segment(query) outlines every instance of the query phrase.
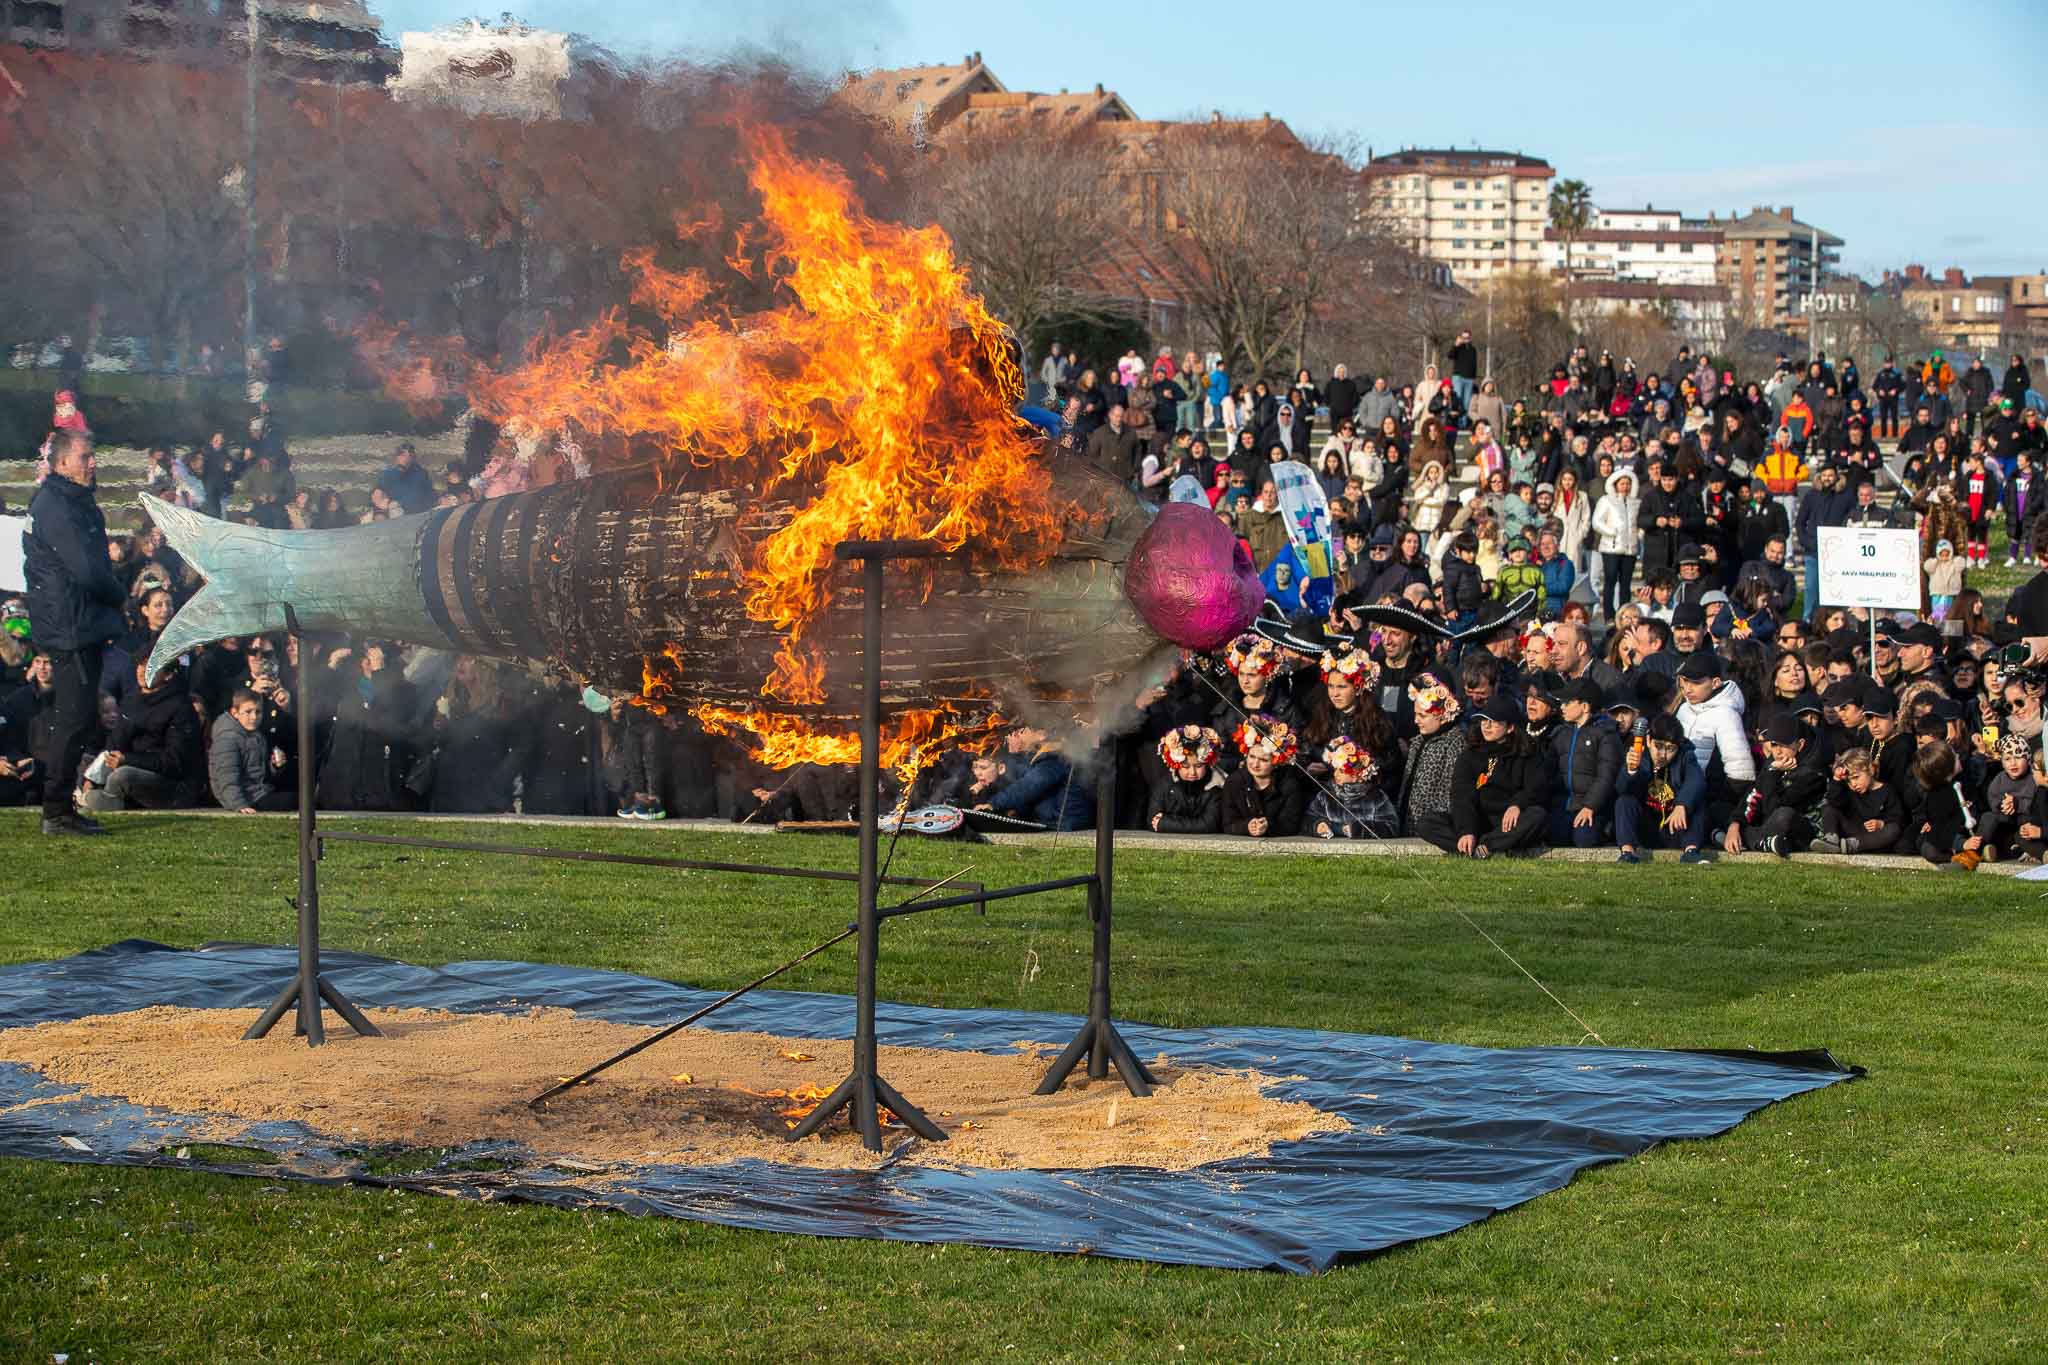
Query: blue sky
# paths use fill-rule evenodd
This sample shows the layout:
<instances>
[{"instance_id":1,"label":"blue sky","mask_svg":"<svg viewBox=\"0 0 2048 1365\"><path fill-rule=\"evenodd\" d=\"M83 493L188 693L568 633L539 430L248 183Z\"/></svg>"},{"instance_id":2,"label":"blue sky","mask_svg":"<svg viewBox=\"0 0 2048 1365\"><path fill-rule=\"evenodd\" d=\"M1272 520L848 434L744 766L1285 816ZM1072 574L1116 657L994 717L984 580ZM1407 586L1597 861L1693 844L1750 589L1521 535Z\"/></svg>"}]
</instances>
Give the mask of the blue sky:
<instances>
[{"instance_id":1,"label":"blue sky","mask_svg":"<svg viewBox=\"0 0 2048 1365\"><path fill-rule=\"evenodd\" d=\"M2048 3L1986 0L1966 6L1874 0L1859 4L1562 5L1481 0L1448 8L1303 1L1270 9L1199 2L981 5L949 0L742 0L738 3L535 0L514 12L533 25L575 31L623 52L725 52L742 45L786 51L823 70L952 61L975 49L1010 89L1115 88L1142 117L1272 113L1304 133L1344 136L1380 151L1404 145L1479 145L1534 154L1591 185L1601 206L1658 205L1695 215L1782 204L1845 240L1844 264L1867 275L1908 262L1994 274L2048 269L2048 82ZM448 0L370 0L389 38L479 12Z\"/></svg>"}]
</instances>

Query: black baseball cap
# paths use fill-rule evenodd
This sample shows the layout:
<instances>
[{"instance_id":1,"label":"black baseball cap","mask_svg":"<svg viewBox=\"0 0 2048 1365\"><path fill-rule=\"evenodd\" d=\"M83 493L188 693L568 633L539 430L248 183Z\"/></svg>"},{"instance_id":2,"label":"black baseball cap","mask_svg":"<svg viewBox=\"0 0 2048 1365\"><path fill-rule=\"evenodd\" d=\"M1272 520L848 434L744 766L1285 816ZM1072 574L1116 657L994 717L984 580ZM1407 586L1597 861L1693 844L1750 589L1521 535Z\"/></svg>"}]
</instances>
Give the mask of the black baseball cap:
<instances>
[{"instance_id":1,"label":"black baseball cap","mask_svg":"<svg viewBox=\"0 0 2048 1365\"><path fill-rule=\"evenodd\" d=\"M1713 650L1700 650L1687 657L1677 670L1677 677L1689 681L1704 681L1724 676L1723 664Z\"/></svg>"},{"instance_id":2,"label":"black baseball cap","mask_svg":"<svg viewBox=\"0 0 2048 1365\"><path fill-rule=\"evenodd\" d=\"M1795 744L1803 737L1804 731L1798 719L1790 712L1780 712L1772 717L1764 727L1763 737L1767 742L1783 744Z\"/></svg>"},{"instance_id":3,"label":"black baseball cap","mask_svg":"<svg viewBox=\"0 0 2048 1365\"><path fill-rule=\"evenodd\" d=\"M1680 604L1672 610L1671 625L1673 629L1703 629L1705 625L1705 614L1703 605L1697 602Z\"/></svg>"},{"instance_id":4,"label":"black baseball cap","mask_svg":"<svg viewBox=\"0 0 2048 1365\"><path fill-rule=\"evenodd\" d=\"M1495 692L1478 711L1478 715L1483 718L1510 725L1519 724L1524 720L1522 708L1512 697L1503 692Z\"/></svg>"}]
</instances>

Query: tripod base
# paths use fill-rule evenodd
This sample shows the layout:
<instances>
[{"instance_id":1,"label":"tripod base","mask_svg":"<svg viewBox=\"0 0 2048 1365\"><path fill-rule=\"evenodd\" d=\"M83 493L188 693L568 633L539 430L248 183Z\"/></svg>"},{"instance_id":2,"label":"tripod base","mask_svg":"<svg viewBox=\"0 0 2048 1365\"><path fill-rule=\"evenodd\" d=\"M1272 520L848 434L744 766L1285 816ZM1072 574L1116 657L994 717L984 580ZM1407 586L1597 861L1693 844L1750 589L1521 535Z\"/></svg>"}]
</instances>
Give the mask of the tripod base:
<instances>
[{"instance_id":1,"label":"tripod base","mask_svg":"<svg viewBox=\"0 0 2048 1365\"><path fill-rule=\"evenodd\" d=\"M946 1141L948 1135L879 1075L856 1069L786 1136L792 1142L816 1133L840 1108L848 1109L850 1125L861 1135L864 1147L873 1152L882 1151L879 1105L887 1107L901 1123L919 1136L932 1141Z\"/></svg>"},{"instance_id":2,"label":"tripod base","mask_svg":"<svg viewBox=\"0 0 2048 1365\"><path fill-rule=\"evenodd\" d=\"M300 977L290 981L243 1036L245 1041L263 1038L293 1005L299 1006L295 1033L306 1036L309 1047L324 1045L325 1032L319 1003L323 1000L340 1015L346 1024L358 1035L376 1037L384 1036L348 998L324 976L315 976L310 983Z\"/></svg>"},{"instance_id":3,"label":"tripod base","mask_svg":"<svg viewBox=\"0 0 2048 1365\"><path fill-rule=\"evenodd\" d=\"M1137 1057L1106 1017L1090 1019L1070 1042L1046 1074L1035 1093L1042 1096L1057 1093L1084 1055L1088 1058L1088 1078L1095 1080L1105 1079L1112 1062L1131 1095L1148 1098L1157 1079Z\"/></svg>"}]
</instances>

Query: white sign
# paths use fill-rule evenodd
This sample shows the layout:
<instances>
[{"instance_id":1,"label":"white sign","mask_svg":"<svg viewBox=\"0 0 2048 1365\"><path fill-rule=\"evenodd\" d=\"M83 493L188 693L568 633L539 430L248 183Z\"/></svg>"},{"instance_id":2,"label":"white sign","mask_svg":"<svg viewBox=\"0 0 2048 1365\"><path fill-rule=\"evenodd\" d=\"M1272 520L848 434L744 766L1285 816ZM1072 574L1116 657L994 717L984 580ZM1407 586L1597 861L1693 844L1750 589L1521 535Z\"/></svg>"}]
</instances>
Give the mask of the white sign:
<instances>
[{"instance_id":1,"label":"white sign","mask_svg":"<svg viewBox=\"0 0 2048 1365\"><path fill-rule=\"evenodd\" d=\"M26 592L23 538L28 526L28 518L15 516L0 516L0 592Z\"/></svg>"},{"instance_id":2,"label":"white sign","mask_svg":"<svg viewBox=\"0 0 2048 1365\"><path fill-rule=\"evenodd\" d=\"M1921 605L1922 566L1919 535L1916 531L1857 527L1818 527L1819 593L1822 605L1916 611Z\"/></svg>"}]
</instances>

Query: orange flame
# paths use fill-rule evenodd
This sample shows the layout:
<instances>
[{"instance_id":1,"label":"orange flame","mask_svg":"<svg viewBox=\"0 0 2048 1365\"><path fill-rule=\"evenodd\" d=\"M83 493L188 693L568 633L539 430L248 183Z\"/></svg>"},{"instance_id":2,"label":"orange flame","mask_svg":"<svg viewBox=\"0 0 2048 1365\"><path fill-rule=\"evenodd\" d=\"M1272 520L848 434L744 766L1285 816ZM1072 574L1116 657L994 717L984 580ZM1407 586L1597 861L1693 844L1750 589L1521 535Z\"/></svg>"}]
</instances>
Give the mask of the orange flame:
<instances>
[{"instance_id":1,"label":"orange flame","mask_svg":"<svg viewBox=\"0 0 2048 1365\"><path fill-rule=\"evenodd\" d=\"M833 596L834 544L853 538L923 539L1020 569L1043 561L1056 546L1068 509L1054 493L1036 441L1013 415L1024 388L1005 333L975 294L942 231L884 223L866 215L839 167L799 159L772 127L743 132L760 219L731 226L727 266L748 278L773 281L786 303L734 318L718 311L719 286L703 272L664 270L650 248L626 254L635 303L662 318L663 336L633 326L615 309L587 328L537 342L517 372L471 376L471 401L484 416L573 432L616 458L653 449L669 460L720 468L725 481L796 501L792 519L752 548L746 570L748 614L786 633L763 695L791 705L822 702L823 665L810 631ZM754 734L771 764L852 761L859 749L851 736L817 734L799 718L701 706L694 712L707 727ZM894 722L884 763L894 767L946 725L942 712L924 712ZM663 707L685 693L677 650L646 666L643 701ZM679 237L726 230L717 216L678 224Z\"/></svg>"},{"instance_id":2,"label":"orange flame","mask_svg":"<svg viewBox=\"0 0 2048 1365\"><path fill-rule=\"evenodd\" d=\"M708 732L723 735L743 733L753 736L760 761L770 768L784 768L807 762L831 765L858 763L861 753L856 735L819 733L801 716L704 704L694 707L691 713ZM995 714L962 722L955 712L931 709L912 709L884 721L878 766L894 772L906 788L933 756L951 749L979 750L994 742L1004 721Z\"/></svg>"}]
</instances>

